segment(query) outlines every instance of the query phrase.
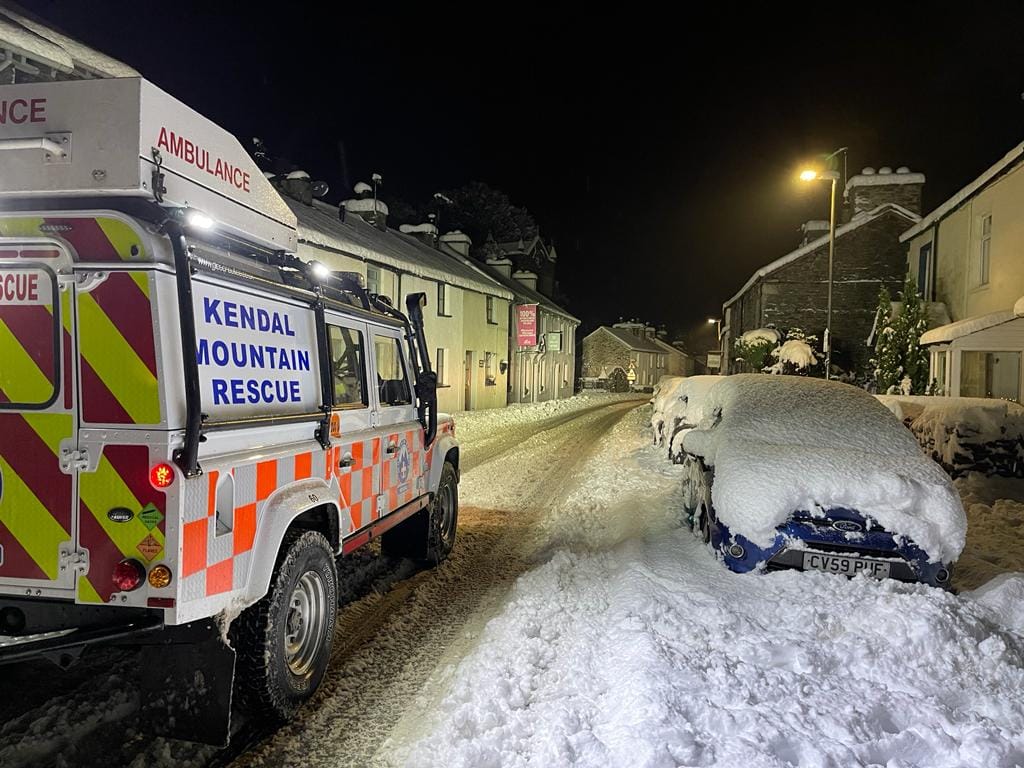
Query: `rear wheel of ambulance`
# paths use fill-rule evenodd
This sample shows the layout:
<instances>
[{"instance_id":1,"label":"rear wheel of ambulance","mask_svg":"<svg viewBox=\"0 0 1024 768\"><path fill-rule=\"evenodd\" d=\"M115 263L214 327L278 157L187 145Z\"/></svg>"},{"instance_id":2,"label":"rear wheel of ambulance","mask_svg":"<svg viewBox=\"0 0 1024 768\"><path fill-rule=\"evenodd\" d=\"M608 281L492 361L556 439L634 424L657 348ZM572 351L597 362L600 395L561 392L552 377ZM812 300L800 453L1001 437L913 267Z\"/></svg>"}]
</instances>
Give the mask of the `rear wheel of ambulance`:
<instances>
[{"instance_id":1,"label":"rear wheel of ambulance","mask_svg":"<svg viewBox=\"0 0 1024 768\"><path fill-rule=\"evenodd\" d=\"M405 557L420 561L429 566L434 566L444 561L453 549L456 537L458 510L458 485L456 469L449 461L444 463L438 489L430 506L412 517L384 535L382 545L385 554L396 557Z\"/></svg>"},{"instance_id":2,"label":"rear wheel of ambulance","mask_svg":"<svg viewBox=\"0 0 1024 768\"><path fill-rule=\"evenodd\" d=\"M236 678L243 704L252 715L277 723L288 720L316 690L324 676L330 659L338 596L336 567L333 553L326 538L317 531L295 531L286 538L278 558L268 594L248 609L232 624L231 633L238 656Z\"/></svg>"}]
</instances>

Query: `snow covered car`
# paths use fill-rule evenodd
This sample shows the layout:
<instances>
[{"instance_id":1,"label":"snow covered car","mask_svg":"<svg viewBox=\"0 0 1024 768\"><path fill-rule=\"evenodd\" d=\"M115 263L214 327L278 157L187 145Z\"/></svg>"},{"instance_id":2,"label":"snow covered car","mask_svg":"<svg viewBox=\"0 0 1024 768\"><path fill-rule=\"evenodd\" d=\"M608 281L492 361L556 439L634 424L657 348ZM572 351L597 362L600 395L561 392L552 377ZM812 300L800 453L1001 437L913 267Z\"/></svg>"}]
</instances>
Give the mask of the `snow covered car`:
<instances>
[{"instance_id":1,"label":"snow covered car","mask_svg":"<svg viewBox=\"0 0 1024 768\"><path fill-rule=\"evenodd\" d=\"M659 381L652 399L653 410L651 420L655 445L660 446L669 445L669 458L675 463L682 463L681 437L688 430L697 426L703 412L703 398L715 383L721 381L721 377L716 375L700 375L698 376L663 376Z\"/></svg>"},{"instance_id":2,"label":"snow covered car","mask_svg":"<svg viewBox=\"0 0 1024 768\"><path fill-rule=\"evenodd\" d=\"M865 391L836 382L792 376L747 374L723 377L705 397L702 423L683 437L685 456L684 505L693 527L733 571L798 569L914 581L948 588L952 565L965 545L966 519L958 494L939 466L924 456L911 434L891 412Z\"/></svg>"}]
</instances>

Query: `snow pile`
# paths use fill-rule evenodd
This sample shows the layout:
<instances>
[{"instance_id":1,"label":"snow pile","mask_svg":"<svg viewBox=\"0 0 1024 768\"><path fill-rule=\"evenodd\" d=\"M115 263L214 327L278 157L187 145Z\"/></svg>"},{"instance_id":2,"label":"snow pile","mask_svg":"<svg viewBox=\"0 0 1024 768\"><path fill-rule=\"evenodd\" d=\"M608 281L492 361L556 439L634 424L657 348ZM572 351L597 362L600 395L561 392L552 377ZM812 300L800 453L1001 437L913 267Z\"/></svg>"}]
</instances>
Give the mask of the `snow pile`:
<instances>
[{"instance_id":1,"label":"snow pile","mask_svg":"<svg viewBox=\"0 0 1024 768\"><path fill-rule=\"evenodd\" d=\"M438 723L408 752L406 766L531 768L537 766L660 768L675 766L927 766L931 768L988 768L1018 764L1024 751L1024 639L1001 628L986 606L922 586L790 572L761 577L728 573L688 534L680 531L652 539L627 541L607 551L585 553L557 552L548 563L519 579L503 612L489 623L475 651L457 668Z\"/></svg>"},{"instance_id":2,"label":"snow pile","mask_svg":"<svg viewBox=\"0 0 1024 768\"><path fill-rule=\"evenodd\" d=\"M453 414L456 430L456 437L460 444L471 444L482 439L501 437L502 431L512 427L538 422L554 417L625 400L637 400L638 396L633 393L616 394L601 392L585 391L572 397L531 404L511 404L505 407L492 409L457 412Z\"/></svg>"},{"instance_id":3,"label":"snow pile","mask_svg":"<svg viewBox=\"0 0 1024 768\"><path fill-rule=\"evenodd\" d=\"M1006 573L998 576L972 592L965 593L964 597L972 600L989 609L996 621L1024 636L1024 573Z\"/></svg>"},{"instance_id":4,"label":"snow pile","mask_svg":"<svg viewBox=\"0 0 1024 768\"><path fill-rule=\"evenodd\" d=\"M342 202L347 211L355 213L370 212L379 212L385 214L389 214L389 208L383 201L370 198L362 199L349 199Z\"/></svg>"},{"instance_id":5,"label":"snow pile","mask_svg":"<svg viewBox=\"0 0 1024 768\"><path fill-rule=\"evenodd\" d=\"M954 585L959 590L974 589L997 576L1009 572L1024 572L1024 497L1024 480L1015 478L987 477L979 473L970 473L957 479L954 484L960 494L968 521L966 545L953 571Z\"/></svg>"},{"instance_id":6,"label":"snow pile","mask_svg":"<svg viewBox=\"0 0 1024 768\"><path fill-rule=\"evenodd\" d=\"M877 400L860 389L837 382L805 378L748 374L725 377L706 397L701 428L688 432L683 439L686 451L702 456L715 470L713 500L718 518L735 533L740 533L760 547L772 545L777 529L794 511L847 507L860 511L891 532L911 538L934 560L954 562L964 546L966 522L961 503L947 476L921 453L913 438Z\"/></svg>"},{"instance_id":7,"label":"snow pile","mask_svg":"<svg viewBox=\"0 0 1024 768\"><path fill-rule=\"evenodd\" d=\"M925 452L954 477L973 471L1006 476L1020 475L1024 470L1024 408L1020 404L1004 400L985 398L878 396L879 400L907 425Z\"/></svg>"},{"instance_id":8,"label":"snow pile","mask_svg":"<svg viewBox=\"0 0 1024 768\"><path fill-rule=\"evenodd\" d=\"M701 417L703 398L713 385L722 379L718 375L702 375L685 377L673 376L663 376L656 386L652 400L653 408L651 419L655 444L660 446L677 435L679 429L695 426Z\"/></svg>"}]
</instances>

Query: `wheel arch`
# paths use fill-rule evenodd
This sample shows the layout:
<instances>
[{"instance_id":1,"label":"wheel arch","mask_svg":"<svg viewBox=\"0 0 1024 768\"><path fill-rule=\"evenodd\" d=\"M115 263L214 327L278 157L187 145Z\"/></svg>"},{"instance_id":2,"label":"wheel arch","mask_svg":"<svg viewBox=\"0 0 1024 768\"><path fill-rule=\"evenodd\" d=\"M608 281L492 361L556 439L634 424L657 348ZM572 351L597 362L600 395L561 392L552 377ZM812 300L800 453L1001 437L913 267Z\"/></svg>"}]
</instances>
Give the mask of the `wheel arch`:
<instances>
[{"instance_id":1,"label":"wheel arch","mask_svg":"<svg viewBox=\"0 0 1024 768\"><path fill-rule=\"evenodd\" d=\"M293 530L313 530L323 533L335 555L341 552L341 510L336 496L332 496L330 486L321 481L302 481L281 489L269 498L258 523L256 540L252 552L252 565L244 594L244 606L252 605L268 593L274 569L281 552L281 548L289 532Z\"/></svg>"}]
</instances>

